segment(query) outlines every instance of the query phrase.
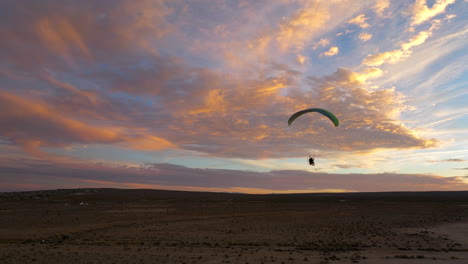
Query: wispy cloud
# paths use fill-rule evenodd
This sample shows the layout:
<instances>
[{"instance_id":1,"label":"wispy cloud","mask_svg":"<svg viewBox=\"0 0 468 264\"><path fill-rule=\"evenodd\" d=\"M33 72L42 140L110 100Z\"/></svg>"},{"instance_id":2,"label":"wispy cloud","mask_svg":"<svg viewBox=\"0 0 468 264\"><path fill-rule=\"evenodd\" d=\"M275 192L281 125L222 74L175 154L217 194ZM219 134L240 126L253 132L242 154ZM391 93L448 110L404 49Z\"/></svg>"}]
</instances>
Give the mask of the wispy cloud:
<instances>
[{"instance_id":1,"label":"wispy cloud","mask_svg":"<svg viewBox=\"0 0 468 264\"><path fill-rule=\"evenodd\" d=\"M468 111L467 113L463 113L458 115L451 116L437 121L431 122L431 123L420 126L421 128L428 127L440 124L457 119L458 118L468 115Z\"/></svg>"},{"instance_id":2,"label":"wispy cloud","mask_svg":"<svg viewBox=\"0 0 468 264\"><path fill-rule=\"evenodd\" d=\"M433 31L439 27L439 21L435 21L429 30L419 32L418 34L400 45L400 49L396 49L391 51L388 51L372 55L368 55L363 61L363 64L369 66L379 66L386 63L393 64L397 63L405 59L411 55L413 47L418 46L422 44L431 36Z\"/></svg>"}]
</instances>

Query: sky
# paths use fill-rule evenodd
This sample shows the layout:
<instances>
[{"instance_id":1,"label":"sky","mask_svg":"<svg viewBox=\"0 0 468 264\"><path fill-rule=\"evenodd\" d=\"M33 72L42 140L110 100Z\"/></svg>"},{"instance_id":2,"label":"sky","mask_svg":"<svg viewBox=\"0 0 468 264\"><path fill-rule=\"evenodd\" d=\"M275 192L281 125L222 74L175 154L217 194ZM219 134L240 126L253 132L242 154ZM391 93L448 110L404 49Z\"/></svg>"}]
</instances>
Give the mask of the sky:
<instances>
[{"instance_id":1,"label":"sky","mask_svg":"<svg viewBox=\"0 0 468 264\"><path fill-rule=\"evenodd\" d=\"M0 6L0 191L20 191L64 188L134 188L249 193L424 191L468 190L468 0L362 0L139 0L60 0L25 1L3 0ZM328 109L338 117L340 124L337 128L325 117L316 112L301 116L289 127L286 120L295 112L312 107ZM308 166L308 155L315 156L316 166Z\"/></svg>"}]
</instances>

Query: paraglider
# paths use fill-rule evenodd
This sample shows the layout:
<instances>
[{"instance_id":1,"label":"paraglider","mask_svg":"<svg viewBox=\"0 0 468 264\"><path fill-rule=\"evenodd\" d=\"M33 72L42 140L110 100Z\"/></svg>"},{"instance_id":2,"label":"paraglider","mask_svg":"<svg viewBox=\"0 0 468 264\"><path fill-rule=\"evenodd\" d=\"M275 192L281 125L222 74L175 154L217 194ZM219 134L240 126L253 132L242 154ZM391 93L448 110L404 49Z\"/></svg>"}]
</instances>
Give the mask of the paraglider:
<instances>
[{"instance_id":1,"label":"paraglider","mask_svg":"<svg viewBox=\"0 0 468 264\"><path fill-rule=\"evenodd\" d=\"M312 108L308 109L302 110L293 114L288 120L288 125L291 126L291 125L297 118L306 113L315 112L321 113L323 115L327 117L332 121L335 126L335 127L339 125L339 121L337 117L332 113L324 109L318 108Z\"/></svg>"},{"instance_id":2,"label":"paraglider","mask_svg":"<svg viewBox=\"0 0 468 264\"><path fill-rule=\"evenodd\" d=\"M299 111L293 114L288 120L288 126L292 126L290 125L299 117L304 114L312 112L316 112L320 113L330 119L333 123L336 128L339 125L339 121L337 117L332 113L324 109L318 108L309 108L311 109L307 109ZM315 164L314 157L309 156L309 160L308 158L309 165L314 166L315 166Z\"/></svg>"}]
</instances>

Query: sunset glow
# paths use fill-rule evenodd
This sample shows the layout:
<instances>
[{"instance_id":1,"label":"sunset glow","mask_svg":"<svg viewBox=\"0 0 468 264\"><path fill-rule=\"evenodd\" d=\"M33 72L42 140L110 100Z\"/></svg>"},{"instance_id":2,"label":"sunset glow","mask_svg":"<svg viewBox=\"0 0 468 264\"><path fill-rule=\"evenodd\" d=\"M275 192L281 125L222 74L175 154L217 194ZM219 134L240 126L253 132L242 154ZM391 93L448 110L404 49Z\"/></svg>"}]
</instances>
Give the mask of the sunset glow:
<instances>
[{"instance_id":1,"label":"sunset glow","mask_svg":"<svg viewBox=\"0 0 468 264\"><path fill-rule=\"evenodd\" d=\"M175 0L113 1L25 1L5 0L0 6L0 191L11 191L85 187L146 188L179 190L259 193L462 190L468 189L468 81L468 2L464 0L379 0L367 1L251 0L181 1ZM302 117L289 127L287 121L290 115L300 110L312 107L326 108L338 117L340 124L337 128L325 117L315 113ZM316 167L309 166L306 160L310 154L316 157Z\"/></svg>"}]
</instances>

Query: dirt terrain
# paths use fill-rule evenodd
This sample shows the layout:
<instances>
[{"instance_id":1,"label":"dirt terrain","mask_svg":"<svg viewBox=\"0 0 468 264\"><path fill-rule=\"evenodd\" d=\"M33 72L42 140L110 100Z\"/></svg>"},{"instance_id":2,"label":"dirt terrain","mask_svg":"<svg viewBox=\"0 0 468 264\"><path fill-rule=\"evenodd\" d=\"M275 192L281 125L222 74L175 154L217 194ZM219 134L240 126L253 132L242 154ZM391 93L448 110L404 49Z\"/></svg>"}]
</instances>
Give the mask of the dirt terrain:
<instances>
[{"instance_id":1,"label":"dirt terrain","mask_svg":"<svg viewBox=\"0 0 468 264\"><path fill-rule=\"evenodd\" d=\"M62 190L8 193L0 193L0 263L207 263L425 263L468 263L468 192L378 193L258 195L141 190L95 189Z\"/></svg>"}]
</instances>

